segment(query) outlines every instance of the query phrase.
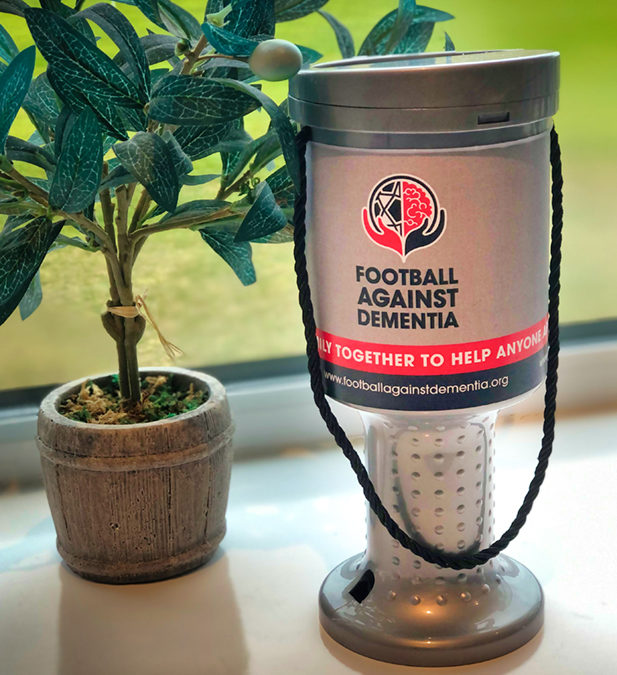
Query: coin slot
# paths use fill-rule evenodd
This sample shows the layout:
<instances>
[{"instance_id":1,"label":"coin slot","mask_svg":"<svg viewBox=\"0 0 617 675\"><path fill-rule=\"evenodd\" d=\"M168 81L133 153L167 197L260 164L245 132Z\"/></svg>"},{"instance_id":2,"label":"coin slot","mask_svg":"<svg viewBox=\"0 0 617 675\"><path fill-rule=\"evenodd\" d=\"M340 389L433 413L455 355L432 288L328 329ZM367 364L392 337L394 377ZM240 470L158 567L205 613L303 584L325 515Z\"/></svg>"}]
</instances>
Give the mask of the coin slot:
<instances>
[{"instance_id":1,"label":"coin slot","mask_svg":"<svg viewBox=\"0 0 617 675\"><path fill-rule=\"evenodd\" d=\"M479 114L477 120L477 125L491 124L507 122L510 120L510 114L507 110L506 112L488 113Z\"/></svg>"},{"instance_id":2,"label":"coin slot","mask_svg":"<svg viewBox=\"0 0 617 675\"><path fill-rule=\"evenodd\" d=\"M374 573L370 570L366 570L354 586L350 589L349 593L358 603L362 603L374 586L375 580Z\"/></svg>"}]
</instances>

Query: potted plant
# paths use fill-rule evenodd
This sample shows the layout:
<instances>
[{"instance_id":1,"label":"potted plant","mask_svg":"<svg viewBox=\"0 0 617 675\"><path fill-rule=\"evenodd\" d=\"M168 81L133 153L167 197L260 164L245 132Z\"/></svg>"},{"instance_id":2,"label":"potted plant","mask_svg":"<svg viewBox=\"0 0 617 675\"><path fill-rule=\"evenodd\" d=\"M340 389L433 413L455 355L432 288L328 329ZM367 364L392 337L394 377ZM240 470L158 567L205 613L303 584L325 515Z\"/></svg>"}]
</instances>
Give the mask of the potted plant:
<instances>
[{"instance_id":1,"label":"potted plant","mask_svg":"<svg viewBox=\"0 0 617 675\"><path fill-rule=\"evenodd\" d=\"M41 8L31 8L21 0L2 0L0 11L23 17L35 45L20 52L0 24L0 213L6 216L0 236L0 324L17 308L25 319L41 301L38 269L49 251L70 245L102 257L109 277L109 295L101 323L116 345L119 372L69 383L52 391L40 406L38 436L44 479L62 556L72 569L86 578L113 583L155 580L179 574L207 561L223 538L231 462L231 419L223 386L209 375L175 368L138 369L137 345L149 320L170 356L176 348L162 336L133 284L133 265L150 236L172 229L191 229L230 266L244 285L255 282L250 244L287 242L292 239L291 210L300 170L294 141L295 129L283 105L266 96L258 80L284 80L321 55L314 50L274 39L275 24L318 11L334 30L343 57L355 55L350 31L322 8L326 0L208 0L203 24L171 0L133 0L156 30L140 36L121 11L109 3L64 5L58 0L41 0ZM403 1L370 31L358 54L424 51L436 24L451 15ZM260 107L270 116L270 128L256 139L244 130L243 118ZM36 130L27 140L9 135L10 127L22 107ZM214 154L220 155L221 168L218 174L195 174L193 162ZM182 187L203 185L204 199L183 201ZM98 46L93 27L99 27L115 46L110 55ZM33 79L36 47L48 68Z\"/></svg>"}]
</instances>

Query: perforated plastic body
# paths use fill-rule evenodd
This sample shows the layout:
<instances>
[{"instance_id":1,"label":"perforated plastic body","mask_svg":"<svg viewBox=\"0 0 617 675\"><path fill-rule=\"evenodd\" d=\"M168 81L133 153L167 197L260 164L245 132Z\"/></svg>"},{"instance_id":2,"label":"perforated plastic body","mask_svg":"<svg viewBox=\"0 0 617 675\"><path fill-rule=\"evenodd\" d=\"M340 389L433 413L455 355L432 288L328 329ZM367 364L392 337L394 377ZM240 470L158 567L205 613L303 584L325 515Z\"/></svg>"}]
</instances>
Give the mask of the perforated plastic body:
<instances>
[{"instance_id":1,"label":"perforated plastic body","mask_svg":"<svg viewBox=\"0 0 617 675\"><path fill-rule=\"evenodd\" d=\"M428 563L401 547L367 508L367 551L346 561L330 572L320 591L320 618L327 632L351 650L382 660L413 665L454 665L489 659L521 646L540 630L543 616L543 595L539 583L526 568L503 554L483 565L467 571L448 570ZM361 413L366 429L366 460L372 480L395 520L418 540L448 553L482 549L494 539L495 484L494 435L497 412L414 415L409 413Z\"/></svg>"}]
</instances>

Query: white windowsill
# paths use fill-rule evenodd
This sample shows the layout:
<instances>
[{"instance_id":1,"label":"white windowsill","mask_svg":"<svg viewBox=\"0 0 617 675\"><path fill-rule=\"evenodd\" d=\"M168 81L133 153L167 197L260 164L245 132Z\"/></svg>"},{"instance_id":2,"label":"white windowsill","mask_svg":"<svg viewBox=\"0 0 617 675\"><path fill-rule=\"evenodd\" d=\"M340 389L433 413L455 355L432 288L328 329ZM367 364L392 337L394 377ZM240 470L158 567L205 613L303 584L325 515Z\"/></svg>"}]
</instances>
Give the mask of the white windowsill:
<instances>
[{"instance_id":1,"label":"white windowsill","mask_svg":"<svg viewBox=\"0 0 617 675\"><path fill-rule=\"evenodd\" d=\"M411 669L379 663L344 650L319 630L317 596L323 576L335 565L364 546L364 506L361 492L339 450L309 450L303 444L269 457L245 458L234 466L226 537L216 558L204 568L180 578L153 584L116 587L83 581L63 567L54 548L54 533L43 490L6 490L0 498L0 675L203 675L310 675L438 673L577 675L614 672L617 661L617 580L613 568L617 547L613 524L617 521L614 487L617 482L617 412L563 416L558 426L554 457L543 490L527 524L507 553L527 564L541 581L546 595L545 629L519 651L484 664L458 669ZM497 435L497 529L503 529L514 515L529 480L539 444L539 419L506 418Z\"/></svg>"}]
</instances>

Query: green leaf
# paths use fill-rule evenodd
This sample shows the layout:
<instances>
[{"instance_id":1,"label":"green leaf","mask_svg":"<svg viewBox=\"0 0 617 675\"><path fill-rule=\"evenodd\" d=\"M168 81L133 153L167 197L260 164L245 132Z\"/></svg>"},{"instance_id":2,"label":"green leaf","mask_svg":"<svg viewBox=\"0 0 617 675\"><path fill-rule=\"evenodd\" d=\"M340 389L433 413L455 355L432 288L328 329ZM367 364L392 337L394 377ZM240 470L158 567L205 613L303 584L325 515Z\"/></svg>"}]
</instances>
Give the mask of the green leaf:
<instances>
[{"instance_id":1,"label":"green leaf","mask_svg":"<svg viewBox=\"0 0 617 675\"><path fill-rule=\"evenodd\" d=\"M358 55L372 55L384 53L391 31L397 16L397 10L393 10L380 19L369 32L358 50Z\"/></svg>"},{"instance_id":2,"label":"green leaf","mask_svg":"<svg viewBox=\"0 0 617 675\"><path fill-rule=\"evenodd\" d=\"M251 166L251 172L255 174L260 170L265 167L282 153L282 150L278 136L274 130L270 129L263 137L263 141L258 148Z\"/></svg>"},{"instance_id":3,"label":"green leaf","mask_svg":"<svg viewBox=\"0 0 617 675\"><path fill-rule=\"evenodd\" d=\"M238 153L242 151L247 143L252 141L251 136L245 132L243 128L234 128L230 134L223 140L218 143L215 149L216 153L220 151L221 155L226 154Z\"/></svg>"},{"instance_id":4,"label":"green leaf","mask_svg":"<svg viewBox=\"0 0 617 675\"><path fill-rule=\"evenodd\" d=\"M71 8L65 5L59 0L39 0L40 4L42 8L58 14L64 18L68 18L73 14L74 10Z\"/></svg>"},{"instance_id":5,"label":"green leaf","mask_svg":"<svg viewBox=\"0 0 617 675\"><path fill-rule=\"evenodd\" d=\"M132 25L122 13L113 6L103 3L99 3L82 11L80 15L94 22L107 33L117 46L124 60L130 67L133 73L135 82L144 98L148 98L150 91L150 73L144 48Z\"/></svg>"},{"instance_id":6,"label":"green leaf","mask_svg":"<svg viewBox=\"0 0 617 675\"><path fill-rule=\"evenodd\" d=\"M66 134L67 135L75 121L77 115L67 106L64 105L58 116L55 130L54 147L54 152L56 157L60 157L63 142Z\"/></svg>"},{"instance_id":7,"label":"green leaf","mask_svg":"<svg viewBox=\"0 0 617 675\"><path fill-rule=\"evenodd\" d=\"M173 224L177 222L185 221L187 218L194 219L204 218L202 222L196 222L195 227L198 227L208 220L213 214L229 206L229 202L218 200L193 200L182 204L176 208L173 212L166 215L158 222L162 223Z\"/></svg>"},{"instance_id":8,"label":"green leaf","mask_svg":"<svg viewBox=\"0 0 617 675\"><path fill-rule=\"evenodd\" d=\"M169 74L170 70L166 68L157 68L150 71L151 75L152 83L155 84L161 79Z\"/></svg>"},{"instance_id":9,"label":"green leaf","mask_svg":"<svg viewBox=\"0 0 617 675\"><path fill-rule=\"evenodd\" d=\"M51 88L57 97L65 107L70 107L72 111L79 112L88 106L88 100L77 91L73 91L61 78L57 76L52 66L48 65L46 76Z\"/></svg>"},{"instance_id":10,"label":"green leaf","mask_svg":"<svg viewBox=\"0 0 617 675\"><path fill-rule=\"evenodd\" d=\"M32 81L27 94L22 104L28 115L36 128L46 142L50 141L53 130L56 124L59 112L59 105L57 97L54 91L50 85L46 74L43 73Z\"/></svg>"},{"instance_id":11,"label":"green leaf","mask_svg":"<svg viewBox=\"0 0 617 675\"><path fill-rule=\"evenodd\" d=\"M28 139L29 142L34 144L38 146L42 146L48 143L48 141L44 139L39 132L35 129L32 133Z\"/></svg>"},{"instance_id":12,"label":"green leaf","mask_svg":"<svg viewBox=\"0 0 617 675\"><path fill-rule=\"evenodd\" d=\"M274 0L231 0L232 10L228 15L225 22L225 28L232 33L239 36L244 37L264 36L273 37L275 27ZM206 13L214 13L209 11L210 6L209 4Z\"/></svg>"},{"instance_id":13,"label":"green leaf","mask_svg":"<svg viewBox=\"0 0 617 675\"><path fill-rule=\"evenodd\" d=\"M185 37L194 42L198 41L202 35L201 27L199 21L191 14L178 5L169 0L158 0L159 4L159 13L164 27L171 33L181 38Z\"/></svg>"},{"instance_id":14,"label":"green leaf","mask_svg":"<svg viewBox=\"0 0 617 675\"><path fill-rule=\"evenodd\" d=\"M57 168L51 183L49 194L49 205L55 209L61 209L69 213L77 213L84 210L94 202L101 179L103 164L103 143L100 127L96 116L89 108L85 108L76 119L66 126L63 134Z\"/></svg>"},{"instance_id":15,"label":"green leaf","mask_svg":"<svg viewBox=\"0 0 617 675\"><path fill-rule=\"evenodd\" d=\"M0 154L4 153L5 143L11 126L27 93L32 77L34 67L35 51L34 47L29 47L15 57L0 77Z\"/></svg>"},{"instance_id":16,"label":"green leaf","mask_svg":"<svg viewBox=\"0 0 617 675\"><path fill-rule=\"evenodd\" d=\"M241 225L235 236L234 242L240 242L251 241L271 234L285 227L287 223L287 219L285 215L277 204L271 189L267 182L261 182L256 189L256 198L243 220Z\"/></svg>"},{"instance_id":17,"label":"green leaf","mask_svg":"<svg viewBox=\"0 0 617 675\"><path fill-rule=\"evenodd\" d=\"M234 242L234 233L222 227L217 227L209 226L199 230L203 239L234 271L244 286L254 284L256 280L255 270L252 261L252 250L249 242Z\"/></svg>"},{"instance_id":18,"label":"green leaf","mask_svg":"<svg viewBox=\"0 0 617 675\"><path fill-rule=\"evenodd\" d=\"M286 161L289 172L297 188L300 186L300 166L298 153L295 141L295 131L288 117L279 107L276 103L260 90L250 85L235 80L227 79L220 79L215 81L224 86L249 95L259 102L270 116L272 121L272 125L278 135L280 141L283 154Z\"/></svg>"},{"instance_id":19,"label":"green leaf","mask_svg":"<svg viewBox=\"0 0 617 675\"><path fill-rule=\"evenodd\" d=\"M124 127L129 130L134 131L141 131L146 129L147 120L145 114L142 110L137 110L132 108L120 107L117 110Z\"/></svg>"},{"instance_id":20,"label":"green leaf","mask_svg":"<svg viewBox=\"0 0 617 675\"><path fill-rule=\"evenodd\" d=\"M67 16L60 14L71 26L91 43L96 44L97 40L91 27L87 21L82 17L76 14L74 14Z\"/></svg>"},{"instance_id":21,"label":"green leaf","mask_svg":"<svg viewBox=\"0 0 617 675\"><path fill-rule=\"evenodd\" d=\"M42 290L39 271L37 270L19 304L19 310L22 321L27 319L38 307L41 303L42 299Z\"/></svg>"},{"instance_id":22,"label":"green leaf","mask_svg":"<svg viewBox=\"0 0 617 675\"><path fill-rule=\"evenodd\" d=\"M12 215L7 217L4 224L2 231L7 233L12 230L15 229L35 217L35 214L20 214L16 215Z\"/></svg>"},{"instance_id":23,"label":"green leaf","mask_svg":"<svg viewBox=\"0 0 617 675\"><path fill-rule=\"evenodd\" d=\"M425 6L417 5L414 11L413 20L407 31L395 45L388 48L390 37L398 15L398 9L390 12L380 19L367 36L358 51L358 55L369 55L393 53L421 52L426 48L435 22L445 21L455 18L451 14Z\"/></svg>"},{"instance_id":24,"label":"green leaf","mask_svg":"<svg viewBox=\"0 0 617 675\"><path fill-rule=\"evenodd\" d=\"M173 133L185 153L193 160L200 159L218 151L217 148L221 141L228 139L234 130L233 122L221 122L223 123L205 126L186 126L180 127Z\"/></svg>"},{"instance_id":25,"label":"green leaf","mask_svg":"<svg viewBox=\"0 0 617 675\"><path fill-rule=\"evenodd\" d=\"M62 228L62 222L53 224L46 216L39 216L22 227L0 233L0 325L4 323L18 305L39 268L46 254Z\"/></svg>"},{"instance_id":26,"label":"green leaf","mask_svg":"<svg viewBox=\"0 0 617 675\"><path fill-rule=\"evenodd\" d=\"M294 228L288 224L285 227L269 235L253 240L253 243L275 244L288 243L294 240Z\"/></svg>"},{"instance_id":27,"label":"green leaf","mask_svg":"<svg viewBox=\"0 0 617 675\"><path fill-rule=\"evenodd\" d=\"M100 184L99 188L99 192L112 189L121 185L127 184L136 180L136 178L121 165L120 165L113 168Z\"/></svg>"},{"instance_id":28,"label":"green leaf","mask_svg":"<svg viewBox=\"0 0 617 675\"><path fill-rule=\"evenodd\" d=\"M51 86L63 103L76 115L86 108L93 110L101 123L114 138L124 140L128 138L126 123L121 113L123 109L104 97L99 97L95 94L84 95L67 85L61 77L57 76L55 71L50 65L46 73Z\"/></svg>"},{"instance_id":29,"label":"green leaf","mask_svg":"<svg viewBox=\"0 0 617 675\"><path fill-rule=\"evenodd\" d=\"M103 154L101 130L96 115L86 107L65 131L62 139L61 150L56 171L52 180L49 197L50 206L71 213L80 212L94 202L101 181Z\"/></svg>"},{"instance_id":30,"label":"green leaf","mask_svg":"<svg viewBox=\"0 0 617 675\"><path fill-rule=\"evenodd\" d=\"M216 179L220 177L219 174L203 174L201 175L188 175L181 177L181 183L184 185L201 185Z\"/></svg>"},{"instance_id":31,"label":"green leaf","mask_svg":"<svg viewBox=\"0 0 617 675\"><path fill-rule=\"evenodd\" d=\"M163 139L167 145L174 162L175 169L178 176L182 177L190 173L193 169L193 165L190 159L183 150L175 136L167 129L162 136Z\"/></svg>"},{"instance_id":32,"label":"green leaf","mask_svg":"<svg viewBox=\"0 0 617 675\"><path fill-rule=\"evenodd\" d=\"M348 29L337 19L331 14L323 10L318 10L318 13L327 21L334 31L339 49L343 58L350 58L354 56L355 52L355 48L352 35Z\"/></svg>"},{"instance_id":33,"label":"green leaf","mask_svg":"<svg viewBox=\"0 0 617 675\"><path fill-rule=\"evenodd\" d=\"M393 53L419 53L424 52L431 38L435 24L431 22L421 22L412 24L406 33L393 50Z\"/></svg>"},{"instance_id":34,"label":"green leaf","mask_svg":"<svg viewBox=\"0 0 617 675\"><path fill-rule=\"evenodd\" d=\"M275 0L275 11L276 21L279 22L294 20L310 14L324 6L328 0Z\"/></svg>"},{"instance_id":35,"label":"green leaf","mask_svg":"<svg viewBox=\"0 0 617 675\"><path fill-rule=\"evenodd\" d=\"M269 185L277 202L282 209L292 209L294 205L295 195L294 185L286 166L282 166L273 173L266 177L266 181Z\"/></svg>"},{"instance_id":36,"label":"green leaf","mask_svg":"<svg viewBox=\"0 0 617 675\"><path fill-rule=\"evenodd\" d=\"M134 0L130 3L138 7L144 15L154 23L165 29L165 27L162 23L159 11L159 8L157 0Z\"/></svg>"},{"instance_id":37,"label":"green leaf","mask_svg":"<svg viewBox=\"0 0 617 675\"><path fill-rule=\"evenodd\" d=\"M29 28L37 46L54 72L54 81L50 78L52 86L59 79L78 97L89 101L92 97L120 106L140 108L147 102L147 97L122 71L112 60L66 21L52 12L36 9L30 9L25 12Z\"/></svg>"},{"instance_id":38,"label":"green leaf","mask_svg":"<svg viewBox=\"0 0 617 675\"><path fill-rule=\"evenodd\" d=\"M0 23L0 58L4 59L8 64L19 52L19 51L12 38L3 26Z\"/></svg>"},{"instance_id":39,"label":"green leaf","mask_svg":"<svg viewBox=\"0 0 617 675\"><path fill-rule=\"evenodd\" d=\"M454 18L454 15L444 11L429 7L420 5L417 5L414 14L414 22L441 22L450 20Z\"/></svg>"},{"instance_id":40,"label":"green leaf","mask_svg":"<svg viewBox=\"0 0 617 675\"><path fill-rule=\"evenodd\" d=\"M24 16L24 11L28 9L28 5L22 0L0 0L0 13L4 13L11 14L22 17Z\"/></svg>"},{"instance_id":41,"label":"green leaf","mask_svg":"<svg viewBox=\"0 0 617 675\"><path fill-rule=\"evenodd\" d=\"M180 187L179 181L174 162L174 158L168 146L160 136L147 132L138 132L130 140L115 145L113 149L118 158L126 170L130 172L141 184L145 186L153 200L167 211L172 211L176 208Z\"/></svg>"},{"instance_id":42,"label":"green leaf","mask_svg":"<svg viewBox=\"0 0 617 675\"><path fill-rule=\"evenodd\" d=\"M176 37L170 35L164 34L151 33L141 37L140 42L145 52L149 65L154 65L169 60L176 59L175 54L175 49L178 41ZM113 60L123 62L119 55Z\"/></svg>"},{"instance_id":43,"label":"green leaf","mask_svg":"<svg viewBox=\"0 0 617 675\"><path fill-rule=\"evenodd\" d=\"M196 70L201 71L205 71L206 76L220 77L219 72L225 72L229 73L231 68L242 71L239 75L239 79L245 79L245 77L252 77L253 74L247 62L223 56L216 56L215 58L209 59L198 66ZM214 72L207 72L209 71L216 71Z\"/></svg>"},{"instance_id":44,"label":"green leaf","mask_svg":"<svg viewBox=\"0 0 617 675\"><path fill-rule=\"evenodd\" d=\"M390 53L393 49L401 40L407 32L413 21L416 7L416 0L399 0L396 17L389 34L385 49L385 53Z\"/></svg>"},{"instance_id":45,"label":"green leaf","mask_svg":"<svg viewBox=\"0 0 617 675\"><path fill-rule=\"evenodd\" d=\"M445 32L445 38L444 51L455 51L455 46L451 38L447 32Z\"/></svg>"},{"instance_id":46,"label":"green leaf","mask_svg":"<svg viewBox=\"0 0 617 675\"><path fill-rule=\"evenodd\" d=\"M226 188L225 177L231 170L234 163L248 143L254 139L244 130L244 118L239 118L230 122L233 135L238 141L231 150L224 150L220 151L221 162L222 166L222 175L220 189Z\"/></svg>"},{"instance_id":47,"label":"green leaf","mask_svg":"<svg viewBox=\"0 0 617 675\"><path fill-rule=\"evenodd\" d=\"M69 246L92 252L92 251L96 250L88 245L84 240L77 236L71 237L59 234L49 250L52 251L64 248ZM65 224L68 221L64 221Z\"/></svg>"},{"instance_id":48,"label":"green leaf","mask_svg":"<svg viewBox=\"0 0 617 675\"><path fill-rule=\"evenodd\" d=\"M6 155L12 161L22 161L43 168L47 173L55 171L55 158L53 154L45 148L12 136L8 136L6 143Z\"/></svg>"},{"instance_id":49,"label":"green leaf","mask_svg":"<svg viewBox=\"0 0 617 675\"><path fill-rule=\"evenodd\" d=\"M227 85L227 80L203 79L185 75L171 75L162 79L155 89L149 112L150 116L160 122L184 125L210 125L239 118L259 107L259 100L249 92L239 89L235 89Z\"/></svg>"},{"instance_id":50,"label":"green leaf","mask_svg":"<svg viewBox=\"0 0 617 675\"><path fill-rule=\"evenodd\" d=\"M45 190L49 190L49 180L46 178L37 177L33 176L28 176L29 180L36 185L41 188ZM40 209L40 213L44 213L44 207L38 203L34 203L39 206L37 207Z\"/></svg>"},{"instance_id":51,"label":"green leaf","mask_svg":"<svg viewBox=\"0 0 617 675\"><path fill-rule=\"evenodd\" d=\"M223 10L230 0L208 0L206 6L206 16L209 14L214 14L219 12Z\"/></svg>"},{"instance_id":52,"label":"green leaf","mask_svg":"<svg viewBox=\"0 0 617 675\"><path fill-rule=\"evenodd\" d=\"M209 42L219 53L232 56L243 57L249 57L259 43L259 39L247 38L237 35L226 29L215 26L206 22L202 24L202 30Z\"/></svg>"},{"instance_id":53,"label":"green leaf","mask_svg":"<svg viewBox=\"0 0 617 675\"><path fill-rule=\"evenodd\" d=\"M48 80L46 73L42 73L32 81L27 95L23 103L23 107L30 113L34 113L45 123L51 126L55 125L60 109L57 97Z\"/></svg>"},{"instance_id":54,"label":"green leaf","mask_svg":"<svg viewBox=\"0 0 617 675\"><path fill-rule=\"evenodd\" d=\"M303 67L306 67L307 65L315 62L322 58L323 54L311 48L300 45L296 45L300 51L302 55L303 59Z\"/></svg>"},{"instance_id":55,"label":"green leaf","mask_svg":"<svg viewBox=\"0 0 617 675\"><path fill-rule=\"evenodd\" d=\"M230 153L226 153L225 161L223 163L222 187L226 187L234 182L240 175L242 171L248 164L251 159L266 141L267 134L254 140L248 137L244 144L238 151Z\"/></svg>"},{"instance_id":56,"label":"green leaf","mask_svg":"<svg viewBox=\"0 0 617 675\"><path fill-rule=\"evenodd\" d=\"M28 198L19 198L11 197L9 198L0 200L0 214L9 215L19 215L31 212L36 212L36 210L43 211L44 209L42 206Z\"/></svg>"}]
</instances>

